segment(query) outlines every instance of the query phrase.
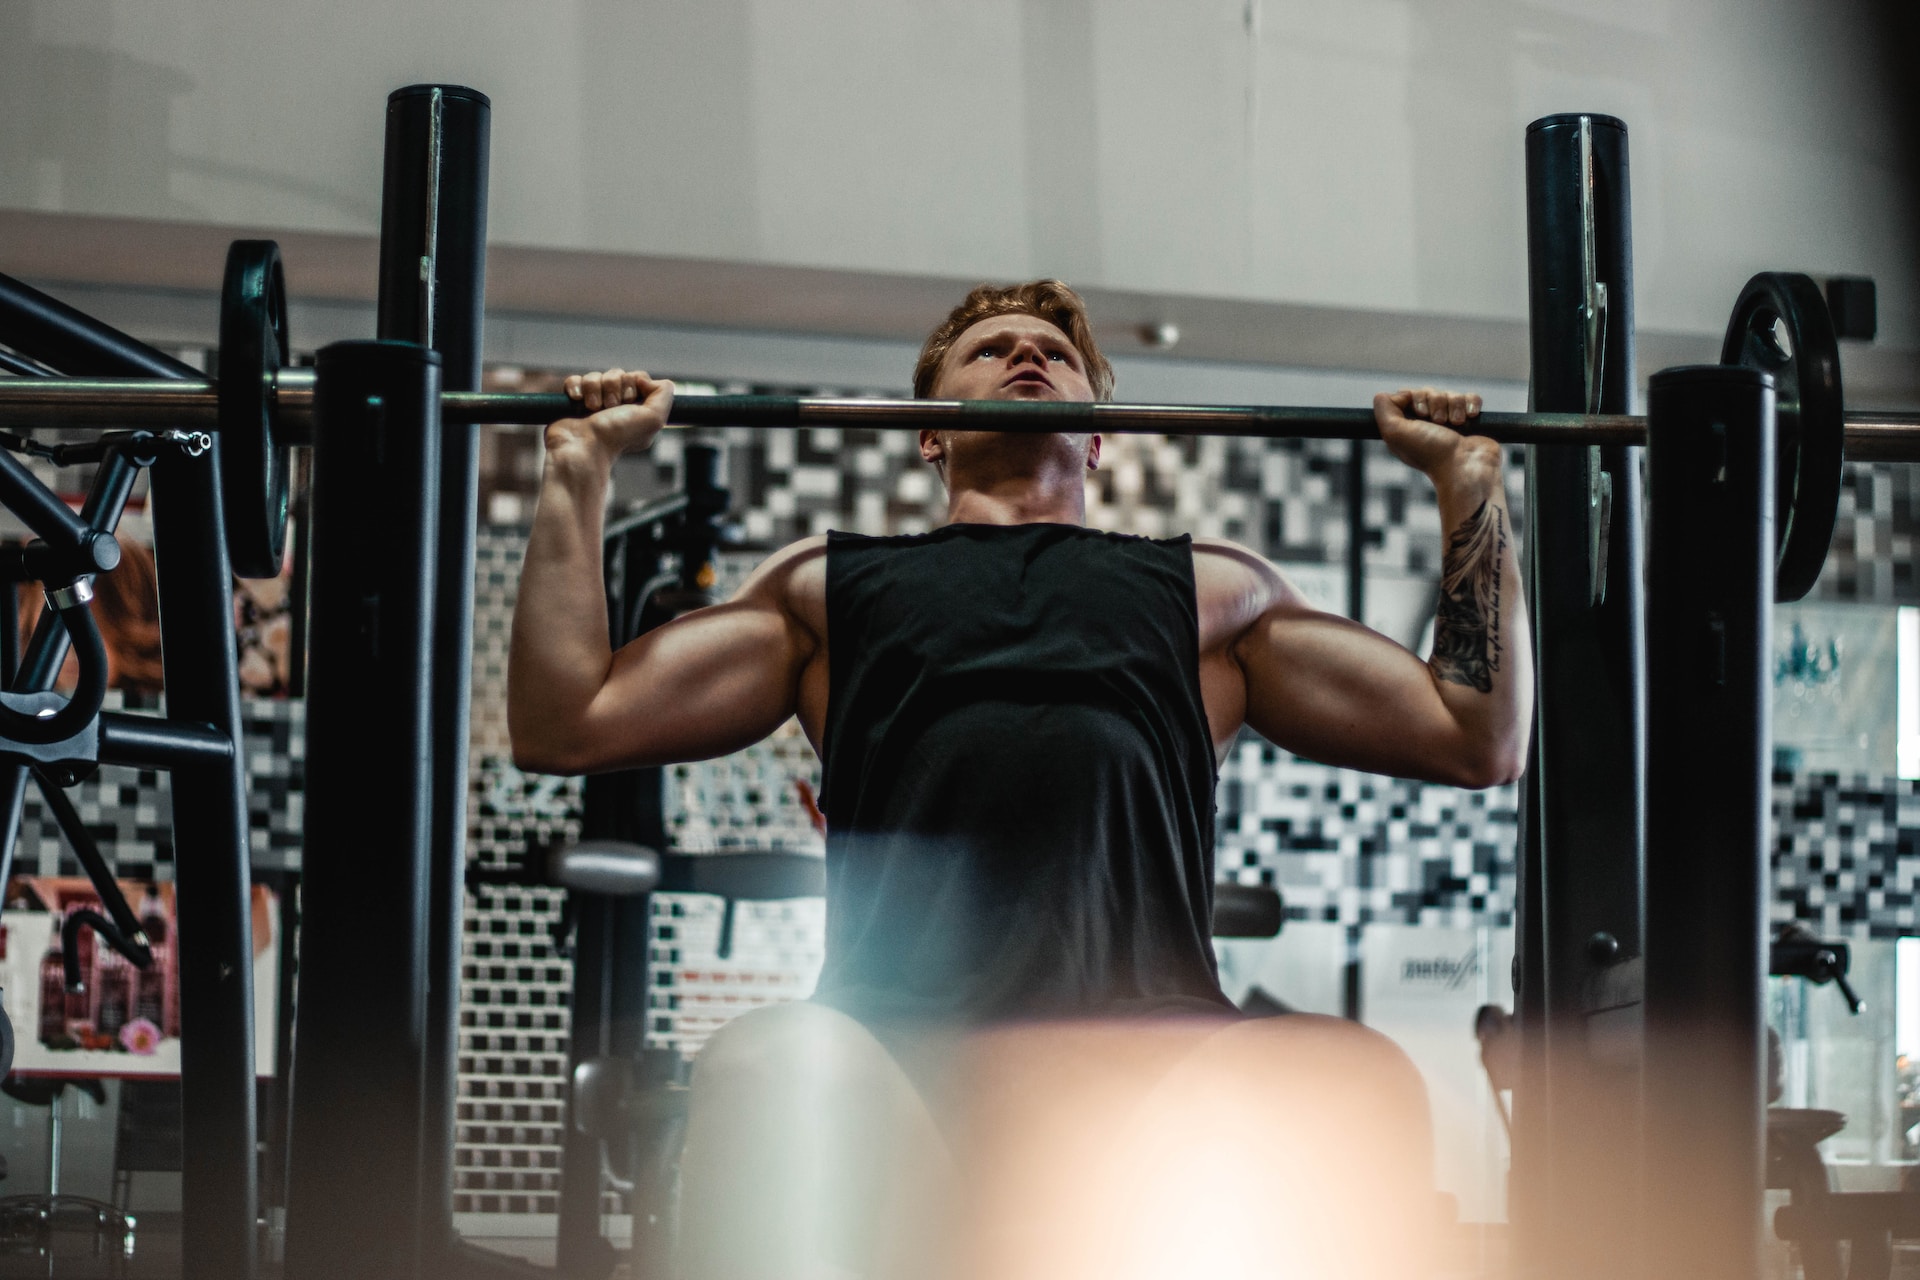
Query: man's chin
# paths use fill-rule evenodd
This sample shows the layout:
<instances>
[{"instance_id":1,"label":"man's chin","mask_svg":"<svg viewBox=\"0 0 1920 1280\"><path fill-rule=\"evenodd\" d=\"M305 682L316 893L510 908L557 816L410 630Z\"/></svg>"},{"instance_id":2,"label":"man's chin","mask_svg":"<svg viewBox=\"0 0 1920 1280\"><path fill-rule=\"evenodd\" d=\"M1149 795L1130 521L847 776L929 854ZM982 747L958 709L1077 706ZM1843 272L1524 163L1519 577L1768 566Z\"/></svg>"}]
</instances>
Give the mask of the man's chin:
<instances>
[{"instance_id":1,"label":"man's chin","mask_svg":"<svg viewBox=\"0 0 1920 1280\"><path fill-rule=\"evenodd\" d=\"M1065 398L1059 389L1050 384L1033 381L1021 381L1009 384L1000 391L1000 398L1010 400L1058 401Z\"/></svg>"}]
</instances>

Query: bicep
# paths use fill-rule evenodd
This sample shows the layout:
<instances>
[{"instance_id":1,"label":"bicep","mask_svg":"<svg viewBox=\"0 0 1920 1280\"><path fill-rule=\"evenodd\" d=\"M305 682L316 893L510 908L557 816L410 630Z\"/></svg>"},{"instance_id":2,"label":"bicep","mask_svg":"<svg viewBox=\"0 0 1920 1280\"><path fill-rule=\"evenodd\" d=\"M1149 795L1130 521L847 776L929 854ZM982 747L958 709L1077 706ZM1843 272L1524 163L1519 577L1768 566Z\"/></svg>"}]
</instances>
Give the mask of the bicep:
<instances>
[{"instance_id":1,"label":"bicep","mask_svg":"<svg viewBox=\"0 0 1920 1280\"><path fill-rule=\"evenodd\" d=\"M615 652L608 677L589 707L580 734L588 756L579 771L588 772L708 758L739 750L765 737L795 712L800 676L812 649L807 636L789 614L769 600L750 596L689 613L649 632Z\"/></svg>"},{"instance_id":2,"label":"bicep","mask_svg":"<svg viewBox=\"0 0 1920 1280\"><path fill-rule=\"evenodd\" d=\"M1303 608L1274 609L1258 619L1234 649L1246 676L1247 724L1280 747L1325 764L1429 781L1451 783L1462 779L1471 755L1467 735L1438 691L1428 665L1399 644L1351 620Z\"/></svg>"}]
</instances>

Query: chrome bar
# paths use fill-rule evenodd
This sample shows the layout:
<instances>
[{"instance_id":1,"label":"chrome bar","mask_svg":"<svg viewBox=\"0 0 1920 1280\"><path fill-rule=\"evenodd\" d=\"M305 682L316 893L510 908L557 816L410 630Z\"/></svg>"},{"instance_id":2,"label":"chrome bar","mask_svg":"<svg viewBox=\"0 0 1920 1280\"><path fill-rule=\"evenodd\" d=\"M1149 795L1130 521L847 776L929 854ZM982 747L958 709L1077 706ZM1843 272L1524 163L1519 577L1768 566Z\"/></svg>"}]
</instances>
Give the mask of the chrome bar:
<instances>
[{"instance_id":1,"label":"chrome bar","mask_svg":"<svg viewBox=\"0 0 1920 1280\"><path fill-rule=\"evenodd\" d=\"M1862 462L1879 461L1902 462L1920 461L1920 413L1903 413L1879 411L1867 411L1857 414L1846 414L1844 454L1845 460Z\"/></svg>"},{"instance_id":2,"label":"chrome bar","mask_svg":"<svg viewBox=\"0 0 1920 1280\"><path fill-rule=\"evenodd\" d=\"M120 428L169 426L210 430L217 426L218 395L212 382L162 379L63 378L0 378L0 426L12 429L89 427Z\"/></svg>"},{"instance_id":3,"label":"chrome bar","mask_svg":"<svg viewBox=\"0 0 1920 1280\"><path fill-rule=\"evenodd\" d=\"M961 401L740 395L682 395L673 403L672 426L778 428L825 426L883 430L947 429L1035 433L1070 432L1338 439L1366 439L1377 434L1370 408L1146 405L1092 402ZM134 427L218 430L217 394L212 382L192 380L0 377L0 428ZM1641 416L1488 412L1476 419L1475 431L1505 443L1644 444L1647 420ZM450 392L441 397L446 422L537 425L586 414L584 407L560 393ZM1855 461L1920 461L1920 413L1873 411L1847 414L1845 456ZM280 427L288 444L309 440L316 379L309 368L285 368L275 375Z\"/></svg>"}]
</instances>

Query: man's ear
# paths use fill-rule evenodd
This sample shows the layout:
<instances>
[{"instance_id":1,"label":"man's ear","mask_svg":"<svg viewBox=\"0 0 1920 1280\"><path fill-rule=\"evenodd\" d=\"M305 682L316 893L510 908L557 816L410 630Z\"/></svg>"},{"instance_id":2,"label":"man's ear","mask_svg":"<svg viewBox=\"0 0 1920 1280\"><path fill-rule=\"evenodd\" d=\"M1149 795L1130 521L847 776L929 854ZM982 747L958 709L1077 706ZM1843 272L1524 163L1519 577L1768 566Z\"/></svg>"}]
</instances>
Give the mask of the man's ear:
<instances>
[{"instance_id":1,"label":"man's ear","mask_svg":"<svg viewBox=\"0 0 1920 1280\"><path fill-rule=\"evenodd\" d=\"M919 434L920 453L924 461L938 465L944 462L946 453L944 443L937 431L929 429L922 429Z\"/></svg>"},{"instance_id":2,"label":"man's ear","mask_svg":"<svg viewBox=\"0 0 1920 1280\"><path fill-rule=\"evenodd\" d=\"M1086 464L1088 471L1094 471L1098 469L1102 439L1101 435L1095 434L1090 437Z\"/></svg>"}]
</instances>

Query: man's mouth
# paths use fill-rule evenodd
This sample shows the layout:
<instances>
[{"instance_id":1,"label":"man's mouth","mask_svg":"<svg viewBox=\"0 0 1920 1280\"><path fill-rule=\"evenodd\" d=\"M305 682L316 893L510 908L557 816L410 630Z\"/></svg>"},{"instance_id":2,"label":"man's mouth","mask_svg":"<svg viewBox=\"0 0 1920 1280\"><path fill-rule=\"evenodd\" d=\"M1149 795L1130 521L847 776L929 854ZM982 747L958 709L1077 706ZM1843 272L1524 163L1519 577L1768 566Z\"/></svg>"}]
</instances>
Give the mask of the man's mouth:
<instances>
[{"instance_id":1,"label":"man's mouth","mask_svg":"<svg viewBox=\"0 0 1920 1280\"><path fill-rule=\"evenodd\" d=\"M1022 384L1035 384L1047 387L1051 390L1052 385L1049 379L1043 374L1035 370L1024 370L1009 377L1003 384L1003 388L1008 388Z\"/></svg>"}]
</instances>

